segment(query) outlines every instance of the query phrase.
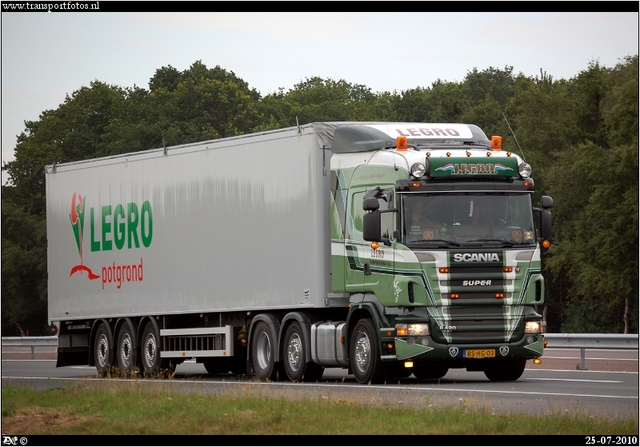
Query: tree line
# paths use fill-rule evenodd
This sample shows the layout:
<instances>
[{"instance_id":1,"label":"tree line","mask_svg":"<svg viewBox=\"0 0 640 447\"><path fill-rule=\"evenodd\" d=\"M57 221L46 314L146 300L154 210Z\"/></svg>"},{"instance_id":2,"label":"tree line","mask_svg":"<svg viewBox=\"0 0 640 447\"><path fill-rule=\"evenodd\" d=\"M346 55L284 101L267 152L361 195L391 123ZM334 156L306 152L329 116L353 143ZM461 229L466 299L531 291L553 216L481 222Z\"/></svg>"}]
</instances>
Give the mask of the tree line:
<instances>
[{"instance_id":1,"label":"tree line","mask_svg":"<svg viewBox=\"0 0 640 447\"><path fill-rule=\"evenodd\" d=\"M235 74L218 66L210 69L198 60L183 72L169 66L157 69L147 88L118 86L96 81L71 93L57 109L43 111L37 121L25 121L24 131L16 138L15 159L2 164L11 184L2 187L2 316L2 335L47 335L47 266L44 165L74 161L219 138L319 121L465 122L479 125L489 135L502 135L505 149L521 153L532 166L537 188L535 204L543 194L554 196L554 241L544 266L548 280L544 312L548 332L638 333L638 134L638 55L625 57L615 67L605 67L594 61L572 78L555 80L541 69L539 76L516 74L511 66L469 71L461 82L434 81L430 86L390 92L374 92L368 87L343 80L308 78L288 90L282 89L263 96Z\"/></svg>"}]
</instances>

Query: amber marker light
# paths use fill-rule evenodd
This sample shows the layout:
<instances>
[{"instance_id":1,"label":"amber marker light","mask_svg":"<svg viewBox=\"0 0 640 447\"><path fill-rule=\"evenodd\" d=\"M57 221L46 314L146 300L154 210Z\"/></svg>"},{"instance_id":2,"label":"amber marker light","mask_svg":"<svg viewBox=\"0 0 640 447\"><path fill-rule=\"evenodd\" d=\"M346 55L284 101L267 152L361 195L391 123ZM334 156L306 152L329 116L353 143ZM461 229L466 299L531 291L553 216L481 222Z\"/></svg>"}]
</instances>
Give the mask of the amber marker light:
<instances>
[{"instance_id":1,"label":"amber marker light","mask_svg":"<svg viewBox=\"0 0 640 447\"><path fill-rule=\"evenodd\" d=\"M446 155L448 157L452 156L451 155L451 152L447 152Z\"/></svg>"},{"instance_id":2,"label":"amber marker light","mask_svg":"<svg viewBox=\"0 0 640 447\"><path fill-rule=\"evenodd\" d=\"M529 181L525 181L521 184L525 187L526 187L530 188L533 187L533 182Z\"/></svg>"},{"instance_id":3,"label":"amber marker light","mask_svg":"<svg viewBox=\"0 0 640 447\"><path fill-rule=\"evenodd\" d=\"M494 297L497 299L503 299L504 297L504 293L500 292L496 292L498 293L495 293Z\"/></svg>"},{"instance_id":4,"label":"amber marker light","mask_svg":"<svg viewBox=\"0 0 640 447\"><path fill-rule=\"evenodd\" d=\"M410 182L410 187L418 188L422 186L422 183L420 182Z\"/></svg>"},{"instance_id":5,"label":"amber marker light","mask_svg":"<svg viewBox=\"0 0 640 447\"><path fill-rule=\"evenodd\" d=\"M534 358L533 363L536 364L541 364L542 362L542 361L539 357L535 357L537 358Z\"/></svg>"},{"instance_id":6,"label":"amber marker light","mask_svg":"<svg viewBox=\"0 0 640 447\"><path fill-rule=\"evenodd\" d=\"M551 243L549 240L543 240L541 245L542 245L543 248L548 249L550 247Z\"/></svg>"},{"instance_id":7,"label":"amber marker light","mask_svg":"<svg viewBox=\"0 0 640 447\"><path fill-rule=\"evenodd\" d=\"M504 266L506 267L503 267L503 272L506 273L511 273L513 271L513 267L508 266Z\"/></svg>"},{"instance_id":8,"label":"amber marker light","mask_svg":"<svg viewBox=\"0 0 640 447\"><path fill-rule=\"evenodd\" d=\"M397 150L400 151L406 151L408 148L407 140L406 136L400 136L396 138Z\"/></svg>"},{"instance_id":9,"label":"amber marker light","mask_svg":"<svg viewBox=\"0 0 640 447\"><path fill-rule=\"evenodd\" d=\"M500 136L492 136L491 141L491 149L496 150L501 150L502 148L502 137Z\"/></svg>"},{"instance_id":10,"label":"amber marker light","mask_svg":"<svg viewBox=\"0 0 640 447\"><path fill-rule=\"evenodd\" d=\"M439 269L439 273L444 274L449 273L449 267L440 267Z\"/></svg>"},{"instance_id":11,"label":"amber marker light","mask_svg":"<svg viewBox=\"0 0 640 447\"><path fill-rule=\"evenodd\" d=\"M379 247L379 243L377 241L373 241L371 244L371 248L374 250L377 250Z\"/></svg>"},{"instance_id":12,"label":"amber marker light","mask_svg":"<svg viewBox=\"0 0 640 447\"><path fill-rule=\"evenodd\" d=\"M471 155L472 155L470 151L467 151L466 153L467 157L471 157Z\"/></svg>"},{"instance_id":13,"label":"amber marker light","mask_svg":"<svg viewBox=\"0 0 640 447\"><path fill-rule=\"evenodd\" d=\"M487 154L487 157L491 157L492 153L491 155L491 152L487 152L486 156Z\"/></svg>"},{"instance_id":14,"label":"amber marker light","mask_svg":"<svg viewBox=\"0 0 640 447\"><path fill-rule=\"evenodd\" d=\"M450 295L449 293L449 298L452 299L459 299L460 297L461 296L457 293L451 293Z\"/></svg>"}]
</instances>

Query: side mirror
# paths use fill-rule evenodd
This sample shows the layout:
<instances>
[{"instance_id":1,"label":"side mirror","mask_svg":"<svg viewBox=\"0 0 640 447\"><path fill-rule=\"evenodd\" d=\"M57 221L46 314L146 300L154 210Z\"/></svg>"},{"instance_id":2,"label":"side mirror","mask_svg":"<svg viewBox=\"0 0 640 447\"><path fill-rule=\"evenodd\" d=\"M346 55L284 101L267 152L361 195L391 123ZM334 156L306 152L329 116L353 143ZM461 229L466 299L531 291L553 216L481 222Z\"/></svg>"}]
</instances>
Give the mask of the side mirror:
<instances>
[{"instance_id":1,"label":"side mirror","mask_svg":"<svg viewBox=\"0 0 640 447\"><path fill-rule=\"evenodd\" d=\"M377 198L373 197L365 197L363 201L363 210L368 211L375 211L379 209L379 203Z\"/></svg>"},{"instance_id":2,"label":"side mirror","mask_svg":"<svg viewBox=\"0 0 640 447\"><path fill-rule=\"evenodd\" d=\"M553 198L549 196L542 196L541 199L541 204L542 208L546 209L550 209L553 208L554 203L553 202Z\"/></svg>"},{"instance_id":3,"label":"side mirror","mask_svg":"<svg viewBox=\"0 0 640 447\"><path fill-rule=\"evenodd\" d=\"M381 215L380 211L376 210L372 212L364 214L363 219L363 240L372 242L377 241L375 242L381 241L382 237L381 230ZM377 203L378 200L374 199Z\"/></svg>"}]
</instances>

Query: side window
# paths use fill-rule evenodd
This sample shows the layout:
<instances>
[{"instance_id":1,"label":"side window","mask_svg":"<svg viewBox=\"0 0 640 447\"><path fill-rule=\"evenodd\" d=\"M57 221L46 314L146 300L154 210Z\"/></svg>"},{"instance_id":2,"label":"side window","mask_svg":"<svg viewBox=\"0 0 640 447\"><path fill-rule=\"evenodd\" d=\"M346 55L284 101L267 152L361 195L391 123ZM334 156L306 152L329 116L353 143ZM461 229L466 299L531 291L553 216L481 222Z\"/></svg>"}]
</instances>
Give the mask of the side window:
<instances>
[{"instance_id":1,"label":"side window","mask_svg":"<svg viewBox=\"0 0 640 447\"><path fill-rule=\"evenodd\" d=\"M347 219L346 239L357 240L363 240L362 230L363 232L363 221L362 217L364 213L362 206L365 192L363 191L351 194L348 214Z\"/></svg>"},{"instance_id":2,"label":"side window","mask_svg":"<svg viewBox=\"0 0 640 447\"><path fill-rule=\"evenodd\" d=\"M362 233L363 229L363 216L365 212L362 207L364 196L367 191L354 192L350 196L350 203L348 207L347 225L345 238L348 239L362 241L363 237ZM392 239L394 233L395 221L397 217L397 213L390 212L381 214L381 221L382 237ZM378 199L379 205L379 210L384 211L395 206L393 201L388 202L383 199Z\"/></svg>"},{"instance_id":3,"label":"side window","mask_svg":"<svg viewBox=\"0 0 640 447\"><path fill-rule=\"evenodd\" d=\"M390 212L381 214L381 222L382 236L383 238L392 239L394 232L394 224L397 217L397 213ZM395 207L393 201L389 202L384 201L383 199L379 199L380 210L384 210Z\"/></svg>"}]
</instances>

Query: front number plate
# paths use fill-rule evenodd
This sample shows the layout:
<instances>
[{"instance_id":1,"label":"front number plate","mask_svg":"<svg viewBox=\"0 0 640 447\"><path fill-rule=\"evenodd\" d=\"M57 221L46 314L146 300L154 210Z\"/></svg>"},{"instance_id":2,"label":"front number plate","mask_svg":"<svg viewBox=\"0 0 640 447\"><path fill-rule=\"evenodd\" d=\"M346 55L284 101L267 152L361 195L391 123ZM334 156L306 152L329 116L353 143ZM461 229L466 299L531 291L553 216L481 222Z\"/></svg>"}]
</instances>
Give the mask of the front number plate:
<instances>
[{"instance_id":1,"label":"front number plate","mask_svg":"<svg viewBox=\"0 0 640 447\"><path fill-rule=\"evenodd\" d=\"M492 358L496 356L495 349L474 349L470 350L463 350L463 357L468 358Z\"/></svg>"}]
</instances>

